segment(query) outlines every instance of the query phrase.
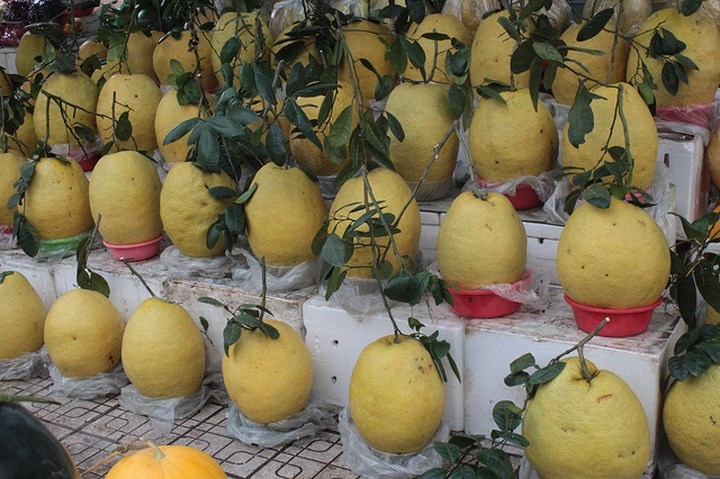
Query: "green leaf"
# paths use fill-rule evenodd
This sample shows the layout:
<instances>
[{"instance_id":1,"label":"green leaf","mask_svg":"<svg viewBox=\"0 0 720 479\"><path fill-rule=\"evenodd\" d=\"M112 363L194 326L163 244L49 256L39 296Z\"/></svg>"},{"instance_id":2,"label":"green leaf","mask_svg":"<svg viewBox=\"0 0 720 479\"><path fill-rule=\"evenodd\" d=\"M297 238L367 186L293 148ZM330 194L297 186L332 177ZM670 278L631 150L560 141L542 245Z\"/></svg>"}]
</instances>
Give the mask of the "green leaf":
<instances>
[{"instance_id":1,"label":"green leaf","mask_svg":"<svg viewBox=\"0 0 720 479\"><path fill-rule=\"evenodd\" d=\"M543 384L550 381L556 377L561 373L565 366L565 362L556 362L547 366L536 371L532 374L528 380L528 385L538 385Z\"/></svg>"},{"instance_id":2,"label":"green leaf","mask_svg":"<svg viewBox=\"0 0 720 479\"><path fill-rule=\"evenodd\" d=\"M514 477L514 470L508 453L499 449L487 449L479 452L476 456L481 463L485 465L501 479L509 479Z\"/></svg>"},{"instance_id":3,"label":"green leaf","mask_svg":"<svg viewBox=\"0 0 720 479\"><path fill-rule=\"evenodd\" d=\"M531 353L525 353L525 354L516 359L511 362L510 367L511 372L514 373L527 369L536 365L536 360Z\"/></svg>"},{"instance_id":4,"label":"green leaf","mask_svg":"<svg viewBox=\"0 0 720 479\"><path fill-rule=\"evenodd\" d=\"M670 374L675 378L680 381L684 381L690 374L689 370L686 365L685 360L685 355L675 356L671 357L668 361L668 366Z\"/></svg>"},{"instance_id":5,"label":"green leaf","mask_svg":"<svg viewBox=\"0 0 720 479\"><path fill-rule=\"evenodd\" d=\"M605 27L614 14L614 8L606 8L597 13L586 23L581 28L578 32L576 39L577 41L582 42L591 39L600 33Z\"/></svg>"},{"instance_id":6,"label":"green leaf","mask_svg":"<svg viewBox=\"0 0 720 479\"><path fill-rule=\"evenodd\" d=\"M229 321L225 327L223 331L224 350L226 355L229 355L229 348L239 340L241 336L242 332L242 326L234 321Z\"/></svg>"},{"instance_id":7,"label":"green leaf","mask_svg":"<svg viewBox=\"0 0 720 479\"><path fill-rule=\"evenodd\" d=\"M36 229L28 222L24 216L17 212L14 212L14 225L13 233L16 237L19 245L25 254L31 257L35 257L39 251L40 245L40 238Z\"/></svg>"},{"instance_id":8,"label":"green leaf","mask_svg":"<svg viewBox=\"0 0 720 479\"><path fill-rule=\"evenodd\" d=\"M520 43L511 56L510 63L512 73L517 74L522 73L530 69L532 61L537 55L533 46L533 40L526 40Z\"/></svg>"},{"instance_id":9,"label":"green leaf","mask_svg":"<svg viewBox=\"0 0 720 479\"><path fill-rule=\"evenodd\" d=\"M507 17L503 16L499 16L497 20L510 37L517 42L521 42L524 39L522 35L517 29L511 20Z\"/></svg>"},{"instance_id":10,"label":"green leaf","mask_svg":"<svg viewBox=\"0 0 720 479\"><path fill-rule=\"evenodd\" d=\"M212 187L207 190L208 194L214 198L219 200L223 200L237 197L237 192L233 189L228 187L222 186L215 186L217 187Z\"/></svg>"},{"instance_id":11,"label":"green leaf","mask_svg":"<svg viewBox=\"0 0 720 479\"><path fill-rule=\"evenodd\" d=\"M422 0L408 0L406 3L408 10L409 16L412 21L419 24L424 19L425 15L425 2Z\"/></svg>"},{"instance_id":12,"label":"green leaf","mask_svg":"<svg viewBox=\"0 0 720 479\"><path fill-rule=\"evenodd\" d=\"M228 241L227 244L232 244L237 237L242 234L245 234L246 224L244 208L236 203L233 203L224 210L222 214L222 218L228 231L231 233L233 241Z\"/></svg>"},{"instance_id":13,"label":"green leaf","mask_svg":"<svg viewBox=\"0 0 720 479\"><path fill-rule=\"evenodd\" d=\"M700 376L708 369L712 362L709 356L703 350L690 350L685 357L685 364L690 374L696 377Z\"/></svg>"},{"instance_id":14,"label":"green leaf","mask_svg":"<svg viewBox=\"0 0 720 479\"><path fill-rule=\"evenodd\" d=\"M205 304L207 304L218 307L224 308L225 304L211 297L203 296L198 298L198 302Z\"/></svg>"},{"instance_id":15,"label":"green leaf","mask_svg":"<svg viewBox=\"0 0 720 479\"><path fill-rule=\"evenodd\" d=\"M341 267L349 260L352 255L353 250L352 245L347 243L335 233L328 234L328 236L321 250L321 258L334 267Z\"/></svg>"},{"instance_id":16,"label":"green leaf","mask_svg":"<svg viewBox=\"0 0 720 479\"><path fill-rule=\"evenodd\" d=\"M520 434L512 432L504 431L492 431L491 435L493 439L500 439L505 441L510 444L517 446L521 448L526 448L530 443L528 439Z\"/></svg>"},{"instance_id":17,"label":"green leaf","mask_svg":"<svg viewBox=\"0 0 720 479\"><path fill-rule=\"evenodd\" d=\"M585 142L585 137L594 127L594 115L590 105L591 100L587 89L583 83L580 83L576 95L575 100L568 113L568 139L572 145L576 148Z\"/></svg>"},{"instance_id":18,"label":"green leaf","mask_svg":"<svg viewBox=\"0 0 720 479\"><path fill-rule=\"evenodd\" d=\"M241 46L240 41L238 37L233 35L228 39L222 47L220 53L220 58L221 64L231 64L237 57L239 53Z\"/></svg>"},{"instance_id":19,"label":"green leaf","mask_svg":"<svg viewBox=\"0 0 720 479\"><path fill-rule=\"evenodd\" d=\"M351 105L341 111L332 125L326 140L332 148L339 148L343 147L348 143L352 129L353 111L353 106Z\"/></svg>"},{"instance_id":20,"label":"green leaf","mask_svg":"<svg viewBox=\"0 0 720 479\"><path fill-rule=\"evenodd\" d=\"M115 124L115 129L114 133L118 140L122 141L126 141L130 139L132 135L133 130L132 125L129 120L129 111L125 111L120 114Z\"/></svg>"},{"instance_id":21,"label":"green leaf","mask_svg":"<svg viewBox=\"0 0 720 479\"><path fill-rule=\"evenodd\" d=\"M514 431L522 422L522 410L512 402L507 400L503 400L498 402L497 402L493 408L493 419L498 427L502 431Z\"/></svg>"},{"instance_id":22,"label":"green leaf","mask_svg":"<svg viewBox=\"0 0 720 479\"><path fill-rule=\"evenodd\" d=\"M318 149L322 150L322 144L313 130L312 124L305 113L292 97L286 103L285 114L288 120L299 129L301 133L315 145Z\"/></svg>"},{"instance_id":23,"label":"green leaf","mask_svg":"<svg viewBox=\"0 0 720 479\"><path fill-rule=\"evenodd\" d=\"M325 299L329 300L333 293L339 289L343 282L346 276L346 270L340 267L333 267L328 278L326 282L326 288Z\"/></svg>"},{"instance_id":24,"label":"green leaf","mask_svg":"<svg viewBox=\"0 0 720 479\"><path fill-rule=\"evenodd\" d=\"M478 479L476 473L473 468L468 465L461 465L453 471L449 479Z\"/></svg>"},{"instance_id":25,"label":"green leaf","mask_svg":"<svg viewBox=\"0 0 720 479\"><path fill-rule=\"evenodd\" d=\"M394 70L400 74L404 73L407 67L408 61L400 36L396 36L390 44L388 52L386 54L387 59L391 64Z\"/></svg>"},{"instance_id":26,"label":"green leaf","mask_svg":"<svg viewBox=\"0 0 720 479\"><path fill-rule=\"evenodd\" d=\"M504 384L509 387L513 387L522 385L526 385L529 378L530 374L524 371L519 371L514 373L510 374L504 378Z\"/></svg>"},{"instance_id":27,"label":"green leaf","mask_svg":"<svg viewBox=\"0 0 720 479\"><path fill-rule=\"evenodd\" d=\"M697 324L696 311L696 305L697 291L694 280L692 276L678 278L676 282L676 302L680 311L681 316L688 326L692 328Z\"/></svg>"},{"instance_id":28,"label":"green leaf","mask_svg":"<svg viewBox=\"0 0 720 479\"><path fill-rule=\"evenodd\" d=\"M266 149L271 160L278 166L283 166L286 162L288 157L285 138L281 127L277 124L270 125L270 127L266 136Z\"/></svg>"},{"instance_id":29,"label":"green leaf","mask_svg":"<svg viewBox=\"0 0 720 479\"><path fill-rule=\"evenodd\" d=\"M694 280L701 295L710 306L720 310L720 283L720 256L712 253L705 253L704 259L694 271Z\"/></svg>"},{"instance_id":30,"label":"green leaf","mask_svg":"<svg viewBox=\"0 0 720 479\"><path fill-rule=\"evenodd\" d=\"M206 123L210 128L222 136L229 138L239 136L243 134L243 130L242 126L237 124L227 117L222 115L215 115L206 120Z\"/></svg>"},{"instance_id":31,"label":"green leaf","mask_svg":"<svg viewBox=\"0 0 720 479\"><path fill-rule=\"evenodd\" d=\"M703 0L683 0L681 4L681 8L680 9L681 13L685 16L690 16L700 9Z\"/></svg>"},{"instance_id":32,"label":"green leaf","mask_svg":"<svg viewBox=\"0 0 720 479\"><path fill-rule=\"evenodd\" d=\"M552 62L563 63L564 59L557 49L549 43L545 42L532 42L532 48L539 58Z\"/></svg>"},{"instance_id":33,"label":"green leaf","mask_svg":"<svg viewBox=\"0 0 720 479\"><path fill-rule=\"evenodd\" d=\"M699 70L699 67L688 57L684 55L680 54L675 54L675 58L677 61L683 68L693 70Z\"/></svg>"},{"instance_id":34,"label":"green leaf","mask_svg":"<svg viewBox=\"0 0 720 479\"><path fill-rule=\"evenodd\" d=\"M398 141L403 142L405 138L404 130L403 130L402 126L395 116L390 113L386 111L385 113L387 117L389 128L392 133Z\"/></svg>"},{"instance_id":35,"label":"green leaf","mask_svg":"<svg viewBox=\"0 0 720 479\"><path fill-rule=\"evenodd\" d=\"M196 117L182 121L171 129L166 136L163 141L163 145L169 144L178 140L184 136L192 130L198 123L200 119Z\"/></svg>"},{"instance_id":36,"label":"green leaf","mask_svg":"<svg viewBox=\"0 0 720 479\"><path fill-rule=\"evenodd\" d=\"M445 470L441 468L434 468L424 472L422 475L418 476L418 479L445 479Z\"/></svg>"},{"instance_id":37,"label":"green leaf","mask_svg":"<svg viewBox=\"0 0 720 479\"><path fill-rule=\"evenodd\" d=\"M706 341L700 344L700 347L704 353L706 353L713 363L720 364L720 340L714 340Z\"/></svg>"},{"instance_id":38,"label":"green leaf","mask_svg":"<svg viewBox=\"0 0 720 479\"><path fill-rule=\"evenodd\" d=\"M422 72L424 77L424 68L426 57L426 55L421 45L416 41L409 41L404 37L400 37L401 44L406 54L408 59L413 66L417 68Z\"/></svg>"},{"instance_id":39,"label":"green leaf","mask_svg":"<svg viewBox=\"0 0 720 479\"><path fill-rule=\"evenodd\" d=\"M414 276L409 276L404 273L399 273L388 281L387 285L384 290L385 295L391 299L407 303L411 305L416 305L421 301L425 289L425 285L421 278Z\"/></svg>"},{"instance_id":40,"label":"green leaf","mask_svg":"<svg viewBox=\"0 0 720 479\"><path fill-rule=\"evenodd\" d=\"M265 69L257 67L259 68L255 68L255 73L254 80L258 91L262 98L266 100L269 104L273 105L277 104L277 101L272 83L272 73L265 72Z\"/></svg>"},{"instance_id":41,"label":"green leaf","mask_svg":"<svg viewBox=\"0 0 720 479\"><path fill-rule=\"evenodd\" d=\"M661 73L663 86L671 95L676 96L679 86L679 79L676 71L673 66L672 62L666 62L663 66Z\"/></svg>"},{"instance_id":42,"label":"green leaf","mask_svg":"<svg viewBox=\"0 0 720 479\"><path fill-rule=\"evenodd\" d=\"M254 183L250 185L251 186L236 199L234 203L238 205L246 203L252 196L257 189L258 185L257 183Z\"/></svg>"},{"instance_id":43,"label":"green leaf","mask_svg":"<svg viewBox=\"0 0 720 479\"><path fill-rule=\"evenodd\" d=\"M441 457L447 461L452 463L456 462L460 455L461 449L456 445L443 442L433 442L433 448Z\"/></svg>"},{"instance_id":44,"label":"green leaf","mask_svg":"<svg viewBox=\"0 0 720 479\"><path fill-rule=\"evenodd\" d=\"M601 184L594 184L583 190L582 193L583 199L597 208L605 209L609 208L611 201L611 196L609 190Z\"/></svg>"}]
</instances>

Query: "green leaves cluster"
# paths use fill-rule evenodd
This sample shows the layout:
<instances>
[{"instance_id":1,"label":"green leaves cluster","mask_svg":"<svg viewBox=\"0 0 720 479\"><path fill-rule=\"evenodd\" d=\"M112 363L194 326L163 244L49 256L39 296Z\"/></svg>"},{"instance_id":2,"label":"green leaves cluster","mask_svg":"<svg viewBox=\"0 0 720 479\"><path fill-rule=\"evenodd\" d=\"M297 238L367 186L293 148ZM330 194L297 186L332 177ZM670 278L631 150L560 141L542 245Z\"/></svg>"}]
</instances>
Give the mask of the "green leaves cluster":
<instances>
[{"instance_id":1,"label":"green leaves cluster","mask_svg":"<svg viewBox=\"0 0 720 479\"><path fill-rule=\"evenodd\" d=\"M232 246L240 235L244 235L246 231L246 219L244 209L244 205L251 197L257 188L257 184L253 184L249 187L239 197L234 190L226 187L214 187L209 189L208 192L214 198L221 200L237 198L220 213L215 223L213 223L208 231L206 241L206 246L210 249L214 248L221 237L222 237L227 250L231 250Z\"/></svg>"},{"instance_id":2,"label":"green leaves cluster","mask_svg":"<svg viewBox=\"0 0 720 479\"><path fill-rule=\"evenodd\" d=\"M678 380L683 381L690 375L697 377L703 374L713 364L720 364L720 324L706 325L691 328L679 338L674 347L674 356L669 359L668 364L670 374Z\"/></svg>"},{"instance_id":3,"label":"green leaves cluster","mask_svg":"<svg viewBox=\"0 0 720 479\"><path fill-rule=\"evenodd\" d=\"M670 94L676 95L680 82L688 84L688 71L693 70L698 70L697 65L688 57L681 53L686 50L686 44L675 37L671 31L661 27L654 32L649 45L648 52L651 57L664 61L661 73L663 85ZM641 90L650 88L646 82L640 85Z\"/></svg>"},{"instance_id":4,"label":"green leaves cluster","mask_svg":"<svg viewBox=\"0 0 720 479\"><path fill-rule=\"evenodd\" d=\"M228 349L240 339L243 331L253 331L258 329L271 339L275 339L279 338L279 333L275 327L262 321L265 314L273 315L264 305L250 304L242 304L235 309L231 309L225 304L213 298L204 296L198 299L199 302L223 308L230 316L223 331L224 349L226 355L230 354ZM207 320L201 316L202 323L207 325ZM263 292L263 304L265 297Z\"/></svg>"},{"instance_id":5,"label":"green leaves cluster","mask_svg":"<svg viewBox=\"0 0 720 479\"><path fill-rule=\"evenodd\" d=\"M100 218L98 221L92 233L81 240L77 247L76 252L77 265L76 278L77 283L80 288L99 292L108 298L110 294L110 289L106 280L100 275L92 271L88 266L89 255L93 244L97 236Z\"/></svg>"},{"instance_id":6,"label":"green leaves cluster","mask_svg":"<svg viewBox=\"0 0 720 479\"><path fill-rule=\"evenodd\" d=\"M461 375L456 363L450 353L450 344L445 340L440 340L438 330L434 331L430 336L420 333L421 329L425 327L424 324L415 318L411 317L408 320L408 326L415 332L410 335L421 342L430 355L434 363L443 382L448 382L448 377L442 362L443 358L447 358L448 363L453 373L458 380L461 381Z\"/></svg>"}]
</instances>

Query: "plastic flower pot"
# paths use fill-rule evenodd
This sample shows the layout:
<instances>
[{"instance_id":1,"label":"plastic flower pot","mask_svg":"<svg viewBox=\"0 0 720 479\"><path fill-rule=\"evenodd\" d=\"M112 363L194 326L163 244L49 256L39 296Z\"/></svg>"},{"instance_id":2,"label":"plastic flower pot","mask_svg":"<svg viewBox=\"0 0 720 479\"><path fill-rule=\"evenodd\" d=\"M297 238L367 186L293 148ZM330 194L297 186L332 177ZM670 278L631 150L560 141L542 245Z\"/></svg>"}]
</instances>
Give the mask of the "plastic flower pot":
<instances>
[{"instance_id":1,"label":"plastic flower pot","mask_svg":"<svg viewBox=\"0 0 720 479\"><path fill-rule=\"evenodd\" d=\"M647 330L654 311L662 302L662 297L650 305L642 307L626 309L613 309L592 307L580 304L575 302L566 295L564 295L564 299L572 308L576 323L580 329L586 332L590 332L601 322L608 316L611 320L598 333L599 336L611 337L624 337L637 335Z\"/></svg>"},{"instance_id":2,"label":"plastic flower pot","mask_svg":"<svg viewBox=\"0 0 720 479\"><path fill-rule=\"evenodd\" d=\"M516 210L522 210L534 208L540 206L542 203L536 191L529 185L520 184L516 186L516 190L514 195L506 194L505 195L510 201L513 206Z\"/></svg>"},{"instance_id":3,"label":"plastic flower pot","mask_svg":"<svg viewBox=\"0 0 720 479\"><path fill-rule=\"evenodd\" d=\"M506 316L513 313L519 309L521 304L502 297L487 289L469 290L457 290L449 288L454 304L451 308L453 312L463 317L470 318L481 318L485 319Z\"/></svg>"},{"instance_id":4,"label":"plastic flower pot","mask_svg":"<svg viewBox=\"0 0 720 479\"><path fill-rule=\"evenodd\" d=\"M90 233L90 231L86 231L76 236L66 238L54 239L44 239L40 240L40 245L37 257L42 258L61 255L63 256L73 254L79 245Z\"/></svg>"},{"instance_id":5,"label":"plastic flower pot","mask_svg":"<svg viewBox=\"0 0 720 479\"><path fill-rule=\"evenodd\" d=\"M13 232L13 225L4 225L0 224L0 234L12 234Z\"/></svg>"},{"instance_id":6,"label":"plastic flower pot","mask_svg":"<svg viewBox=\"0 0 720 479\"><path fill-rule=\"evenodd\" d=\"M160 243L163 237L161 234L159 237L145 242L125 245L113 244L103 241L103 243L108 250L115 259L120 260L126 259L128 261L141 261L149 259L158 255L160 248Z\"/></svg>"}]
</instances>

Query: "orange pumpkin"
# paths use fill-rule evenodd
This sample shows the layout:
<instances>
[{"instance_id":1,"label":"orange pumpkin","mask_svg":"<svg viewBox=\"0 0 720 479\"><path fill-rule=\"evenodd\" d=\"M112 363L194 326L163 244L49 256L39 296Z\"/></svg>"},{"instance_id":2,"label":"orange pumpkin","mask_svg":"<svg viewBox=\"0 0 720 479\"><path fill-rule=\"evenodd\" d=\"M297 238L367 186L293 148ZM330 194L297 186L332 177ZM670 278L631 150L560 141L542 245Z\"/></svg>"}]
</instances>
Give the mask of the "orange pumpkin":
<instances>
[{"instance_id":1,"label":"orange pumpkin","mask_svg":"<svg viewBox=\"0 0 720 479\"><path fill-rule=\"evenodd\" d=\"M148 441L149 447L138 451L120 460L113 466L104 479L227 479L226 475L218 463L208 454L198 449L189 446L177 445L158 446Z\"/></svg>"}]
</instances>

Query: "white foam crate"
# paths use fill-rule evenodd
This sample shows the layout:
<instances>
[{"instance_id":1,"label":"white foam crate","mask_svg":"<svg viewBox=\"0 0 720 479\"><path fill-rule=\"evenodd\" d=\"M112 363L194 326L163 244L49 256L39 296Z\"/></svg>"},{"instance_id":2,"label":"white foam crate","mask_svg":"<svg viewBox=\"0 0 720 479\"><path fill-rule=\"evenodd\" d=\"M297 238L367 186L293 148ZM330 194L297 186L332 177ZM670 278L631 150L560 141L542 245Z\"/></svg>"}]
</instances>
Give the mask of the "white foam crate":
<instances>
[{"instance_id":1,"label":"white foam crate","mask_svg":"<svg viewBox=\"0 0 720 479\"><path fill-rule=\"evenodd\" d=\"M502 380L509 372L509 364L515 359L528 352L534 355L539 365L544 365L583 338L585 334L576 325L569 307L562 298L562 291L558 288L550 288L551 304L544 312L532 312L523 307L515 314L501 318L468 321L466 326L464 372L465 416L464 426L466 434L489 434L495 426L492 417L492 409L498 401L508 399L521 406L525 396L523 387L508 388ZM666 313L662 305L655 313L647 331L639 336L624 338L595 338L585 346L585 356L600 368L613 371L628 383L641 401L648 418L652 451L656 448L656 434L660 426L661 402L661 386L667 375L667 360L671 356L674 343L684 331L684 325L677 315ZM454 314L445 306L433 308L439 317L453 318ZM648 463L647 474L654 470L655 458L654 454Z\"/></svg>"},{"instance_id":2,"label":"white foam crate","mask_svg":"<svg viewBox=\"0 0 720 479\"><path fill-rule=\"evenodd\" d=\"M364 315L353 315L342 307L327 301L323 297L315 296L303 304L303 319L306 330L306 343L310 349L314 364L314 383L313 394L315 399L343 407L347 406L350 377L355 363L364 347L379 338L393 333L393 328L385 311ZM393 315L404 332L410 333L406 319L411 315L427 326L421 331L428 335L437 330L441 339L447 340L451 347L451 354L457 363L459 370L463 370L464 322L456 317L446 316L436 317L423 302L414 308L404 305L393 308ZM446 363L445 368L450 377L445 387L446 402L444 419L452 431L462 431L464 427L464 396L463 385L458 382Z\"/></svg>"},{"instance_id":3,"label":"white foam crate","mask_svg":"<svg viewBox=\"0 0 720 479\"><path fill-rule=\"evenodd\" d=\"M701 137L678 133L662 132L659 138L658 162L667 166L670 171L670 180L675 190L675 212L692 222L704 213L707 209L710 186L710 175L704 160L704 145Z\"/></svg>"},{"instance_id":4,"label":"white foam crate","mask_svg":"<svg viewBox=\"0 0 720 479\"><path fill-rule=\"evenodd\" d=\"M16 74L17 72L16 65L15 67L16 48L5 47L0 49L0 65L5 69L7 73L12 74Z\"/></svg>"}]
</instances>

